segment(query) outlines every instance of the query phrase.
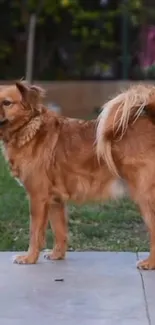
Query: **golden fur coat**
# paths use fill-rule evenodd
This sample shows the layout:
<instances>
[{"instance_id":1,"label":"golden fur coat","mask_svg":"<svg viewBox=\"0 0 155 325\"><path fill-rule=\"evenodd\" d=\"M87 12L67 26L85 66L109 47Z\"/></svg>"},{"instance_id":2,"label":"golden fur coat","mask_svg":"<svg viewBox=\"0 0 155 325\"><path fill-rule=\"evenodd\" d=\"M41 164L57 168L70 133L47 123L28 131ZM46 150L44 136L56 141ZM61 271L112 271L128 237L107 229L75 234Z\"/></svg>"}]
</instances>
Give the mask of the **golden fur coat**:
<instances>
[{"instance_id":1,"label":"golden fur coat","mask_svg":"<svg viewBox=\"0 0 155 325\"><path fill-rule=\"evenodd\" d=\"M138 267L149 269L155 268L155 170L154 166L155 156L155 88L151 86L141 86L133 87L115 97L104 105L103 109L97 120L86 121L59 116L43 106L42 102L43 90L37 87L20 81L13 85L0 88L0 135L3 142L3 148L4 154L10 166L11 173L22 183L28 193L30 204L30 240L27 255L15 257L15 262L20 264L27 263L36 263L39 253L45 242L45 232L49 220L55 237L54 249L45 257L49 259L64 259L67 248L67 218L65 206L69 200L82 203L88 201L101 201L120 198L124 195L128 195L138 204L148 228L150 235L150 256L144 261L139 262Z\"/></svg>"}]
</instances>

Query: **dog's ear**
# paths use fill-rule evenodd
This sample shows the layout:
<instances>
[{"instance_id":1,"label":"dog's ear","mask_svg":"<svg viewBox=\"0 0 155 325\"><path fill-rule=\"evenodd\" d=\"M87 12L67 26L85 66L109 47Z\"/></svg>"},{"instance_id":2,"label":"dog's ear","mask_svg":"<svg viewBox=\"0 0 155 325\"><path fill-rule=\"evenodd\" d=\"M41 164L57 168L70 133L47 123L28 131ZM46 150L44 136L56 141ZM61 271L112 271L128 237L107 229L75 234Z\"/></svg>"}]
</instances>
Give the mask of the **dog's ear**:
<instances>
[{"instance_id":1,"label":"dog's ear","mask_svg":"<svg viewBox=\"0 0 155 325\"><path fill-rule=\"evenodd\" d=\"M32 107L36 108L37 110L37 106L41 101L41 100L45 95L45 91L40 87L33 85L29 85L25 82L24 81L20 81L15 83L17 88L20 92L24 101Z\"/></svg>"},{"instance_id":2,"label":"dog's ear","mask_svg":"<svg viewBox=\"0 0 155 325\"><path fill-rule=\"evenodd\" d=\"M37 96L41 99L44 98L46 93L44 89L38 86L34 85L33 85L29 87L31 88L30 89L35 92Z\"/></svg>"},{"instance_id":3,"label":"dog's ear","mask_svg":"<svg viewBox=\"0 0 155 325\"><path fill-rule=\"evenodd\" d=\"M29 92L28 85L27 86L26 82L22 81L17 81L16 84L17 89L18 89L22 96L22 98L26 100L28 95L28 90Z\"/></svg>"}]
</instances>

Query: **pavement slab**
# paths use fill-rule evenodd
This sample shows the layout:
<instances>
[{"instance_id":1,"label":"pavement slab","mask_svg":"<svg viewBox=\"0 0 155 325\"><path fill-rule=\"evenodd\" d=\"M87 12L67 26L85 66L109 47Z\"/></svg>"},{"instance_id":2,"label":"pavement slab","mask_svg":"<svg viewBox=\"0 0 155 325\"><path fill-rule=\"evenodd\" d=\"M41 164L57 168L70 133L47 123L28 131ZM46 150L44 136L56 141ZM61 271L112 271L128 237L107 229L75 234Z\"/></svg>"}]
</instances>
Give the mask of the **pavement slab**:
<instances>
[{"instance_id":1,"label":"pavement slab","mask_svg":"<svg viewBox=\"0 0 155 325\"><path fill-rule=\"evenodd\" d=\"M122 252L118 253L108 252L69 252L65 261L48 261L44 259L42 253L37 265L18 265L12 263L12 257L17 253L7 252L0 252L0 325L47 325L51 324L58 325L148 325L155 324L155 307L154 309L155 293L154 289L155 283L155 271L151 271L139 272L136 268L137 258L140 258L140 254ZM146 254L142 253L142 257Z\"/></svg>"}]
</instances>

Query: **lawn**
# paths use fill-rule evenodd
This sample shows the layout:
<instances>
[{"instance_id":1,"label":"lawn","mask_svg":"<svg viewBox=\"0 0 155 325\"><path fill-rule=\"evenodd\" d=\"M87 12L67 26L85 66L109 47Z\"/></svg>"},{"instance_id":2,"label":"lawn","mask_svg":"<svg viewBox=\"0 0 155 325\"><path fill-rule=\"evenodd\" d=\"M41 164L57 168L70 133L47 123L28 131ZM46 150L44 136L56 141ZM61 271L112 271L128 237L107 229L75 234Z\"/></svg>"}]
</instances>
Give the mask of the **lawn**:
<instances>
[{"instance_id":1,"label":"lawn","mask_svg":"<svg viewBox=\"0 0 155 325\"><path fill-rule=\"evenodd\" d=\"M132 203L127 200L116 202L111 202L107 204L79 206L69 206L70 217L69 220L69 249L72 250L122 250L141 251L148 250L148 236L143 222L138 211ZM29 231L28 202L24 191L9 174L8 169L0 153L0 250L26 250L28 245ZM52 248L52 234L50 228L47 231L47 248Z\"/></svg>"}]
</instances>

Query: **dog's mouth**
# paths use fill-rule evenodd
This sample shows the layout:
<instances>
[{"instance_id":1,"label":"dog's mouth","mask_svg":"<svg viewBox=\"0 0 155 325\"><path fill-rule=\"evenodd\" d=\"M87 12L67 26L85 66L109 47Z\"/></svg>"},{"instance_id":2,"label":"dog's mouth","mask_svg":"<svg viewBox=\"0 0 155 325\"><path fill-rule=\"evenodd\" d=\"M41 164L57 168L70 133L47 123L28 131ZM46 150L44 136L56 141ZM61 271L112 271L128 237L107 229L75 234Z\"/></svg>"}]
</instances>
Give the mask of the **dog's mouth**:
<instances>
[{"instance_id":1,"label":"dog's mouth","mask_svg":"<svg viewBox=\"0 0 155 325\"><path fill-rule=\"evenodd\" d=\"M1 127L5 126L8 122L8 119L3 119L1 120L0 121L0 127Z\"/></svg>"}]
</instances>

